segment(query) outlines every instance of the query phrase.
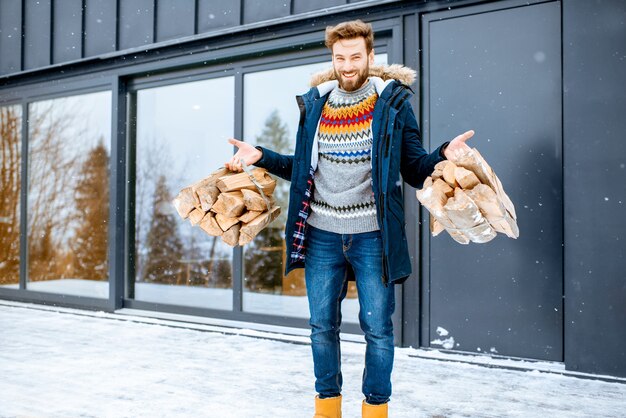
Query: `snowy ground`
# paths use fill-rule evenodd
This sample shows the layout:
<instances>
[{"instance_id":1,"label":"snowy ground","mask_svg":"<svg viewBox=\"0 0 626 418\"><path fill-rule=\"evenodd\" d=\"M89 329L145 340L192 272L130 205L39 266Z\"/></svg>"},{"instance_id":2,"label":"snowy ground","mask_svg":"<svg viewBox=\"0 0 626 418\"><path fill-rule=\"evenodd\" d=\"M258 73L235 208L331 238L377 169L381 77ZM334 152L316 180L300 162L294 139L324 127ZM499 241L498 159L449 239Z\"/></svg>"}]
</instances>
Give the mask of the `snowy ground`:
<instances>
[{"instance_id":1,"label":"snowy ground","mask_svg":"<svg viewBox=\"0 0 626 418\"><path fill-rule=\"evenodd\" d=\"M268 340L269 333L204 326L196 326L168 320L44 307L0 300L0 417L263 417L312 418L313 393L312 364L307 337L271 335L291 342ZM605 382L536 371L517 371L489 368L477 365L420 358L423 350L397 349L393 378L394 393L390 405L390 417L626 417L626 384ZM360 417L360 384L364 351L364 344L343 341L344 403L344 418Z\"/></svg>"}]
</instances>

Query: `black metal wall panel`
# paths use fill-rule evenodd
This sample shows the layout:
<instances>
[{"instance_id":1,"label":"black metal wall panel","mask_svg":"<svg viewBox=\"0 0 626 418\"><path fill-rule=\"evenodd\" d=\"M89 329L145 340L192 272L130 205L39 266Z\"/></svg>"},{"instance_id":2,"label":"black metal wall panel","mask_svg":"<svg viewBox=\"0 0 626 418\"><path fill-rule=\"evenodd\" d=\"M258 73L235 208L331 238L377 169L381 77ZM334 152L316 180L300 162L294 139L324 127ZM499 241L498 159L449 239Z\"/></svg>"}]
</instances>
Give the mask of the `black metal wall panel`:
<instances>
[{"instance_id":1,"label":"black metal wall panel","mask_svg":"<svg viewBox=\"0 0 626 418\"><path fill-rule=\"evenodd\" d=\"M157 17L156 32L156 40L157 42L193 35L195 32L195 0L158 0L156 13Z\"/></svg>"},{"instance_id":2,"label":"black metal wall panel","mask_svg":"<svg viewBox=\"0 0 626 418\"><path fill-rule=\"evenodd\" d=\"M223 28L235 26L240 24L241 12L241 1L219 0L198 0L197 7L197 32L201 33Z\"/></svg>"},{"instance_id":3,"label":"black metal wall panel","mask_svg":"<svg viewBox=\"0 0 626 418\"><path fill-rule=\"evenodd\" d=\"M566 310L565 333L565 362L568 369L593 373L626 376L626 143L624 136L626 129L626 3L621 0L586 2L563 1L565 176L565 302Z\"/></svg>"},{"instance_id":4,"label":"black metal wall panel","mask_svg":"<svg viewBox=\"0 0 626 418\"><path fill-rule=\"evenodd\" d=\"M0 1L0 74L7 74L17 72L21 70L21 60L22 52L21 48L22 30L21 19L22 21L22 5L20 0L12 0L8 1Z\"/></svg>"},{"instance_id":5,"label":"black metal wall panel","mask_svg":"<svg viewBox=\"0 0 626 418\"><path fill-rule=\"evenodd\" d=\"M82 0L62 0L53 3L53 45L52 56L54 63L76 60L82 58L82 27L83 23L82 14Z\"/></svg>"},{"instance_id":6,"label":"black metal wall panel","mask_svg":"<svg viewBox=\"0 0 626 418\"><path fill-rule=\"evenodd\" d=\"M243 24L251 23L278 18L288 16L291 14L290 1L280 0L243 0Z\"/></svg>"},{"instance_id":7,"label":"black metal wall panel","mask_svg":"<svg viewBox=\"0 0 626 418\"><path fill-rule=\"evenodd\" d=\"M154 0L134 0L132 1L123 1L119 2L118 22L118 49L122 50L149 44L154 42L154 33L155 19Z\"/></svg>"},{"instance_id":8,"label":"black metal wall panel","mask_svg":"<svg viewBox=\"0 0 626 418\"><path fill-rule=\"evenodd\" d=\"M468 144L478 149L499 176L517 211L520 236L516 241L501 235L488 243L463 245L456 243L445 233L430 240L430 346L464 351L481 352L558 361L562 360L562 306L563 258L561 90L560 3L553 2L464 16L432 21L429 26L429 133L431 148L471 128L477 132Z\"/></svg>"},{"instance_id":9,"label":"black metal wall panel","mask_svg":"<svg viewBox=\"0 0 626 418\"><path fill-rule=\"evenodd\" d=\"M50 65L51 55L51 0L24 0L24 24L23 65L24 69L30 69L42 67Z\"/></svg>"},{"instance_id":10,"label":"black metal wall panel","mask_svg":"<svg viewBox=\"0 0 626 418\"><path fill-rule=\"evenodd\" d=\"M117 2L105 0L85 0L84 21L84 56L93 56L109 52L115 51L117 46L116 38L117 30Z\"/></svg>"},{"instance_id":11,"label":"black metal wall panel","mask_svg":"<svg viewBox=\"0 0 626 418\"><path fill-rule=\"evenodd\" d=\"M293 0L293 12L294 14L306 12L315 10L319 10L330 7L346 4L348 2L345 0L320 0L316 1L304 0Z\"/></svg>"}]
</instances>

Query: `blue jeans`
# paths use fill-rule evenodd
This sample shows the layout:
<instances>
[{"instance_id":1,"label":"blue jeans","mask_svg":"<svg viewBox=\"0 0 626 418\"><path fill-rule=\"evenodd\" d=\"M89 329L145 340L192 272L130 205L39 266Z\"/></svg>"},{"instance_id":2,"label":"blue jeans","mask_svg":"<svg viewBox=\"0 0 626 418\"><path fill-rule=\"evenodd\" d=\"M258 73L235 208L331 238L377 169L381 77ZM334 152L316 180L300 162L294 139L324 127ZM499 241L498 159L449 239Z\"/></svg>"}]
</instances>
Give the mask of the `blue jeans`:
<instances>
[{"instance_id":1,"label":"blue jeans","mask_svg":"<svg viewBox=\"0 0 626 418\"><path fill-rule=\"evenodd\" d=\"M394 285L384 285L382 278L382 239L379 231L356 234L339 234L317 229L308 224L305 269L306 285L310 311L311 340L316 381L315 388L321 398L338 396L341 392L342 382L340 345L341 303L346 295L348 282L347 277L348 266L352 266L355 275L360 307L359 318L360 326L365 335L366 345L365 365L362 380L362 391L369 404L380 404L388 402L391 395L391 377L394 355L394 337L391 317L395 308Z\"/></svg>"}]
</instances>

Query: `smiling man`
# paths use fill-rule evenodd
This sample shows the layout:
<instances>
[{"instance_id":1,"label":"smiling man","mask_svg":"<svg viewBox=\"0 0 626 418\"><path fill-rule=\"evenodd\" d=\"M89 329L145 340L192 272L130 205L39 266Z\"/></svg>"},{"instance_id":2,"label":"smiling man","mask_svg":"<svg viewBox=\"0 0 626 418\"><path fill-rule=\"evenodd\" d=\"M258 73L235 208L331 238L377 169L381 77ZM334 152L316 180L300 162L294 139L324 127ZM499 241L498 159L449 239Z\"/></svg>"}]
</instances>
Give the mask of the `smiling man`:
<instances>
[{"instance_id":1,"label":"smiling man","mask_svg":"<svg viewBox=\"0 0 626 418\"><path fill-rule=\"evenodd\" d=\"M341 304L346 295L348 280L356 280L360 307L359 320L366 339L365 366L362 381L362 416L370 418L387 417L394 355L394 341L392 317L395 308L394 285L403 283L412 272L404 225L402 180L418 189L437 163L468 147L464 142L474 134L469 131L442 145L430 154L422 147L418 125L409 100L412 94L409 86L415 81L415 71L398 65L374 66L373 32L371 25L358 20L326 28L326 45L332 53L332 69L314 76L311 89L305 94L297 97L301 116L294 155L283 155L233 139L229 141L239 149L226 166L239 172L242 168L241 161L263 167L271 173L291 181L286 234L287 259L286 272L304 267L310 314L311 338L316 390L314 418L341 418L342 384L340 344Z\"/></svg>"}]
</instances>

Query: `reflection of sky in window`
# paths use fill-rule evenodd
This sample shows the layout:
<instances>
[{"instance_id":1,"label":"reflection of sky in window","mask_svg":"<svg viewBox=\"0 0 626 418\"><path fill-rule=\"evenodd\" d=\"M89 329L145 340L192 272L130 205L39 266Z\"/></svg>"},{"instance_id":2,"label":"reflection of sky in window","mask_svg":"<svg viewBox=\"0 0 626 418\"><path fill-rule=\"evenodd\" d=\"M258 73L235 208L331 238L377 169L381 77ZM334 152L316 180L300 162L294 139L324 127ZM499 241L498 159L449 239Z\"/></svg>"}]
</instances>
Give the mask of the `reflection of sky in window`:
<instances>
[{"instance_id":1,"label":"reflection of sky in window","mask_svg":"<svg viewBox=\"0 0 626 418\"><path fill-rule=\"evenodd\" d=\"M260 134L268 117L273 110L277 109L282 120L288 126L290 139L294 142L299 118L299 110L295 99L295 95L304 94L309 88L309 82L312 74L327 69L332 65L330 61L244 74L244 138L246 142L256 143L256 136ZM383 64L387 62L387 54L376 54L375 59L376 64Z\"/></svg>"},{"instance_id":2,"label":"reflection of sky in window","mask_svg":"<svg viewBox=\"0 0 626 418\"><path fill-rule=\"evenodd\" d=\"M65 150L74 154L79 150L83 152L96 145L102 136L106 149L110 151L111 133L111 91L94 93L60 98L30 103L29 108L32 119L36 119L39 112L50 111L48 117L43 122L40 128L47 129L51 120L63 120L70 121L63 131L63 140L73 144Z\"/></svg>"},{"instance_id":3,"label":"reflection of sky in window","mask_svg":"<svg viewBox=\"0 0 626 418\"><path fill-rule=\"evenodd\" d=\"M233 136L234 118L234 77L224 77L138 91L137 97L137 156L141 160L140 152L152 151L148 148L154 143L164 154L164 162L171 172L163 173L174 175L170 184L176 192L183 187L203 178L221 166L232 154L232 147L226 140ZM159 167L160 171L166 167Z\"/></svg>"}]
</instances>

